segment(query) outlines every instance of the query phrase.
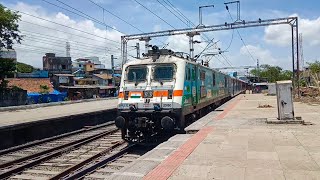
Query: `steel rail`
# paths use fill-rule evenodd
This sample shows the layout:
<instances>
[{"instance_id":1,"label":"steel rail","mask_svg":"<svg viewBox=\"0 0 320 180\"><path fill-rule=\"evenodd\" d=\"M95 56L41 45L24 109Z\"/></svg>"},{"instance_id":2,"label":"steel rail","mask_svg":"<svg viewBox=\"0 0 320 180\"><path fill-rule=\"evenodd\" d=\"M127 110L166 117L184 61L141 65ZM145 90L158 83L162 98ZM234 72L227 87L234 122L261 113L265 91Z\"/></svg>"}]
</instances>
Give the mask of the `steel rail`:
<instances>
[{"instance_id":1,"label":"steel rail","mask_svg":"<svg viewBox=\"0 0 320 180\"><path fill-rule=\"evenodd\" d=\"M65 144L61 146L55 147L51 149L40 152L33 155L24 157L4 164L0 167L4 167L9 166L29 160L31 160L37 157L38 159L32 161L12 169L1 174L0 175L0 179L4 179L22 171L27 168L30 168L44 161L48 160L52 158L60 155L71 149L76 148L93 141L100 138L104 136L115 132L120 130L118 128L114 128L114 129L109 130L102 133L91 136L81 139Z\"/></svg>"},{"instance_id":2,"label":"steel rail","mask_svg":"<svg viewBox=\"0 0 320 180\"><path fill-rule=\"evenodd\" d=\"M80 170L76 172L70 176L62 178L65 180L70 180L79 179L92 172L96 169L105 165L110 162L114 160L131 150L135 147L136 147L136 144L131 144L122 149L118 152L110 156L103 159L104 160L99 161L92 165L86 168Z\"/></svg>"},{"instance_id":3,"label":"steel rail","mask_svg":"<svg viewBox=\"0 0 320 180\"><path fill-rule=\"evenodd\" d=\"M116 143L110 147L107 148L101 152L96 154L93 156L73 166L58 174L53 177L49 178L52 180L59 179L64 177L68 175L82 167L87 164L103 156L107 153L120 146L126 143L125 141L121 141Z\"/></svg>"},{"instance_id":4,"label":"steel rail","mask_svg":"<svg viewBox=\"0 0 320 180\"><path fill-rule=\"evenodd\" d=\"M62 138L78 134L85 132L90 132L90 131L98 129L107 126L112 125L114 124L113 120L112 122L108 122L103 124L88 128L85 128L71 132L55 136L32 142L17 146L15 146L11 148L5 149L0 151L0 156L3 155L24 149L25 148L27 148L45 143Z\"/></svg>"}]
</instances>

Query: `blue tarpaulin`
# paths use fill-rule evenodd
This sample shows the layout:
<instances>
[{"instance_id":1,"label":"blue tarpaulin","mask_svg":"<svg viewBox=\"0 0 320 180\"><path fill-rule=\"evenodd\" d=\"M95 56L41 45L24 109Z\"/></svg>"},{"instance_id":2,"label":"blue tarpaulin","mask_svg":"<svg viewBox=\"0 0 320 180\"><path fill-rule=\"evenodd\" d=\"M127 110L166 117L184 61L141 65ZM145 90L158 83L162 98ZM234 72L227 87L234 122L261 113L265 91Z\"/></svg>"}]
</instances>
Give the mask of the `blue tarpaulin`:
<instances>
[{"instance_id":1,"label":"blue tarpaulin","mask_svg":"<svg viewBox=\"0 0 320 180\"><path fill-rule=\"evenodd\" d=\"M42 94L35 92L27 93L28 104L32 104L43 103L55 102L64 101L64 100L67 96L67 93L65 92L60 92L56 90L53 91L47 94Z\"/></svg>"}]
</instances>

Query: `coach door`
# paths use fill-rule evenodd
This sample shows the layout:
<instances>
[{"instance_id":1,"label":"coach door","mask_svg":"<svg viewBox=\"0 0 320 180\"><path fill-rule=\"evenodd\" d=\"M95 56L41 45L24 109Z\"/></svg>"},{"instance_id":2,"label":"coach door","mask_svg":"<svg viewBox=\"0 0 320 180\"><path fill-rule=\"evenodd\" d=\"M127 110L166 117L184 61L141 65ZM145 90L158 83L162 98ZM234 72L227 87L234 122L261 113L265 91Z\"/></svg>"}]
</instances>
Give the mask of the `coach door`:
<instances>
[{"instance_id":1,"label":"coach door","mask_svg":"<svg viewBox=\"0 0 320 180\"><path fill-rule=\"evenodd\" d=\"M191 65L191 84L192 100L192 105L195 106L196 106L198 102L197 93L198 93L197 88L197 67L195 65Z\"/></svg>"}]
</instances>

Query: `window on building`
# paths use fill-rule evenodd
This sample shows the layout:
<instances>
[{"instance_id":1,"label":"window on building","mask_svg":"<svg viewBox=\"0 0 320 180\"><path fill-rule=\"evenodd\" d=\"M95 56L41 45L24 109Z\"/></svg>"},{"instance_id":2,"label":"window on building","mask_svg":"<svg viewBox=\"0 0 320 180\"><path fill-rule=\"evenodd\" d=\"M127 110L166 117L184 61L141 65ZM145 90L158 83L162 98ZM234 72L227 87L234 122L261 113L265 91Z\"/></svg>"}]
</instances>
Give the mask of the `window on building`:
<instances>
[{"instance_id":1,"label":"window on building","mask_svg":"<svg viewBox=\"0 0 320 180\"><path fill-rule=\"evenodd\" d=\"M90 65L90 69L91 68L94 66Z\"/></svg>"},{"instance_id":2,"label":"window on building","mask_svg":"<svg viewBox=\"0 0 320 180\"><path fill-rule=\"evenodd\" d=\"M62 67L61 65L62 69L66 69L66 65L62 65Z\"/></svg>"}]
</instances>

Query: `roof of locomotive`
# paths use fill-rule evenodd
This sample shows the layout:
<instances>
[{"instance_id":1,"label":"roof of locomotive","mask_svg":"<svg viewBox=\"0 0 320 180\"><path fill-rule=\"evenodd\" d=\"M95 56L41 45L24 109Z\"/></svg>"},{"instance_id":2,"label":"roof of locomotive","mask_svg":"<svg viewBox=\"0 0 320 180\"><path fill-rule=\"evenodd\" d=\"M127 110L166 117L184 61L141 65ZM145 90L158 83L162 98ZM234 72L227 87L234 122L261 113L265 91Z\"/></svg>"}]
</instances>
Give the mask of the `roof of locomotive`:
<instances>
[{"instance_id":1,"label":"roof of locomotive","mask_svg":"<svg viewBox=\"0 0 320 180\"><path fill-rule=\"evenodd\" d=\"M133 61L127 62L125 65L125 67L133 65L142 65L159 64L164 63L164 64L183 61L188 63L200 66L203 68L223 74L231 78L231 79L235 79L241 81L243 81L241 79L230 76L227 74L222 72L203 65L194 61L192 61L188 58L183 57L183 53L181 53L175 54L173 51L165 49L160 50L156 49L158 50L156 51L149 50L148 55L142 59L137 59ZM156 52L160 52L156 58L153 53L155 53Z\"/></svg>"}]
</instances>

